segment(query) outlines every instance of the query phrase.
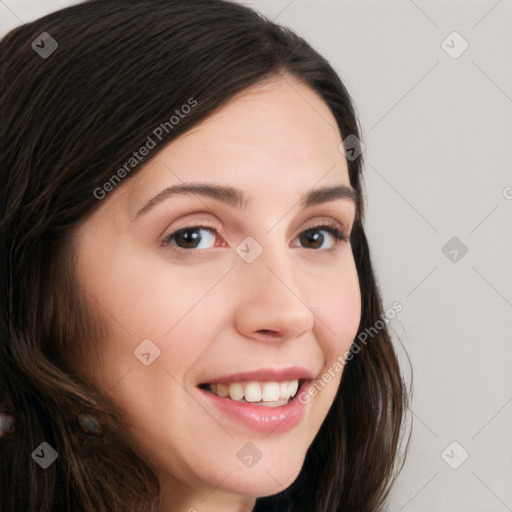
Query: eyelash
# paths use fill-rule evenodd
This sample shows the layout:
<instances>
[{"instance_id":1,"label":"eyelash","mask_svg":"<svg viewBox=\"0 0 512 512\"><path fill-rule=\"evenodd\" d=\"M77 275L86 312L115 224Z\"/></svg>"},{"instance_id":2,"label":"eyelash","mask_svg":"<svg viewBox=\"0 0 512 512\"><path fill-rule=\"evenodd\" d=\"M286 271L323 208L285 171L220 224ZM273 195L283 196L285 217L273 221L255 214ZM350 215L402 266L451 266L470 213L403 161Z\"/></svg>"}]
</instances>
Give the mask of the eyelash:
<instances>
[{"instance_id":1,"label":"eyelash","mask_svg":"<svg viewBox=\"0 0 512 512\"><path fill-rule=\"evenodd\" d=\"M192 226L182 227L165 236L161 241L162 246L169 247L171 251L180 256L193 255L201 253L205 251L205 249L187 249L178 247L171 243L175 236L182 232L191 231L202 229L208 230L219 235L217 229L212 226L204 225L194 225ZM329 251L333 251L337 249L340 243L340 242L349 241L349 237L346 236L340 228L340 224L335 221L328 221L328 222L313 226L301 232L299 236L309 232L320 231L325 231L334 237L335 241L334 247L330 249L314 249L312 250Z\"/></svg>"}]
</instances>

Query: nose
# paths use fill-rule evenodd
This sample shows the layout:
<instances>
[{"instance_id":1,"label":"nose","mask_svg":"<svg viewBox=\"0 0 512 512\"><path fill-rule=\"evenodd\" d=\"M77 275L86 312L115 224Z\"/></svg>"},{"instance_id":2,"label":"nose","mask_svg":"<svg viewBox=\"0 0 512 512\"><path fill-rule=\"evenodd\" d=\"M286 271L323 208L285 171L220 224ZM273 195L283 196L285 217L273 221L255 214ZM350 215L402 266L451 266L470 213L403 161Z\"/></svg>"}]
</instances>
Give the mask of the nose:
<instances>
[{"instance_id":1,"label":"nose","mask_svg":"<svg viewBox=\"0 0 512 512\"><path fill-rule=\"evenodd\" d=\"M237 279L237 297L234 315L235 326L239 333L245 336L270 341L281 341L298 338L313 329L314 321L314 314L308 305L303 293L297 285L296 280L298 269L294 269L292 257L282 248L266 248L258 258L250 264L240 259L237 263L237 267L235 271Z\"/></svg>"}]
</instances>

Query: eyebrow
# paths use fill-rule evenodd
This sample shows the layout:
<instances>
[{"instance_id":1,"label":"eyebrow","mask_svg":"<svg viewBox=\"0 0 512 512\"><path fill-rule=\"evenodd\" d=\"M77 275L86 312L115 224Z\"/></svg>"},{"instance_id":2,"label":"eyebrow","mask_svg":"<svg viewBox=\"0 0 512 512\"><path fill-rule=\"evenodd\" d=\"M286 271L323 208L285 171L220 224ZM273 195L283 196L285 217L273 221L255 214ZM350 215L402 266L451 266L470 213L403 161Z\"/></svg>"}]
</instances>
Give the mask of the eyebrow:
<instances>
[{"instance_id":1,"label":"eyebrow","mask_svg":"<svg viewBox=\"0 0 512 512\"><path fill-rule=\"evenodd\" d=\"M136 214L135 219L139 217L160 203L172 197L179 196L195 195L213 198L214 199L240 209L246 209L249 199L242 190L229 186L205 183L195 183L191 182L173 185L164 189L146 203ZM302 196L299 203L302 208L306 208L320 204L340 199L349 199L358 204L359 200L358 193L351 187L344 185L324 187L309 190L304 196Z\"/></svg>"}]
</instances>

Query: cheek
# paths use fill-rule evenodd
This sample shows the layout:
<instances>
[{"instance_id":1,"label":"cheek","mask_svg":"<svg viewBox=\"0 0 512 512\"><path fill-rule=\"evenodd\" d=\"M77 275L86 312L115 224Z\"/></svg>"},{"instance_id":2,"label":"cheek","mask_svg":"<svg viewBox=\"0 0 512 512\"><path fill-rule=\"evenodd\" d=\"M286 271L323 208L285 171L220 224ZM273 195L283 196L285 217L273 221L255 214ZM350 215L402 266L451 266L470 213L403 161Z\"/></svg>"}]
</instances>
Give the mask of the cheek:
<instances>
[{"instance_id":1,"label":"cheek","mask_svg":"<svg viewBox=\"0 0 512 512\"><path fill-rule=\"evenodd\" d=\"M163 381L171 379L165 370L180 381L184 379L187 369L192 368L205 349L212 331L217 325L223 302L218 300L218 280L230 269L225 263L207 267L182 267L171 273L167 262L161 258L150 258L144 262L128 259L105 272L101 266L95 266L93 273L83 275L89 293L94 299L91 304L107 326L106 338L100 342L101 360L94 373L107 390L114 386L117 393L120 388L116 383L129 381L136 384L135 389L150 389L161 386L156 369L164 371ZM150 366L145 366L136 356L143 353L139 347L144 347L143 354L150 352L150 359L158 354Z\"/></svg>"},{"instance_id":2,"label":"cheek","mask_svg":"<svg viewBox=\"0 0 512 512\"><path fill-rule=\"evenodd\" d=\"M170 263L162 257L150 257L143 261L133 261L123 270L111 277L111 284L108 288L103 286L104 292L110 295L109 299L113 308L123 320L130 332L147 335L151 334L159 338L167 335L198 305L204 300L219 280L231 268L225 263L218 263L207 266L176 266L170 272Z\"/></svg>"},{"instance_id":3,"label":"cheek","mask_svg":"<svg viewBox=\"0 0 512 512\"><path fill-rule=\"evenodd\" d=\"M313 297L312 302L315 306L314 311L317 317L316 326L317 334L316 338L321 345L326 358L326 364L330 364L349 349L357 333L361 316L361 298L358 277L354 262L351 260L342 271L331 274L328 287L318 293Z\"/></svg>"}]
</instances>

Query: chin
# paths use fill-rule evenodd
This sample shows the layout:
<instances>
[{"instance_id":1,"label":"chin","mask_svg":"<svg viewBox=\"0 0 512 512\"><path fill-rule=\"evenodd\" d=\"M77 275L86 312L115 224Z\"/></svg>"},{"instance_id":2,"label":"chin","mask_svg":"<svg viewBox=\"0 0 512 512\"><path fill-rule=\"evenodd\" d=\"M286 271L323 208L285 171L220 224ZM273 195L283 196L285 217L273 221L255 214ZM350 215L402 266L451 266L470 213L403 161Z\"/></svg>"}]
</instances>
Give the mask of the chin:
<instances>
[{"instance_id":1,"label":"chin","mask_svg":"<svg viewBox=\"0 0 512 512\"><path fill-rule=\"evenodd\" d=\"M300 456L296 453L286 452L279 449L278 454L274 453L265 463L263 454L261 458L253 467L237 467L226 481L226 489L234 493L240 494L257 498L261 497L270 496L281 492L292 484L296 479L300 473L304 460L305 453Z\"/></svg>"}]
</instances>

